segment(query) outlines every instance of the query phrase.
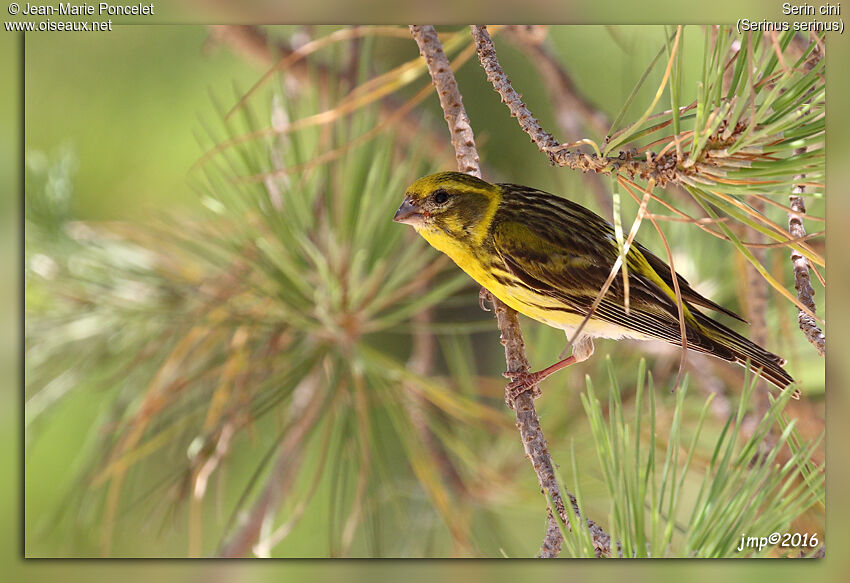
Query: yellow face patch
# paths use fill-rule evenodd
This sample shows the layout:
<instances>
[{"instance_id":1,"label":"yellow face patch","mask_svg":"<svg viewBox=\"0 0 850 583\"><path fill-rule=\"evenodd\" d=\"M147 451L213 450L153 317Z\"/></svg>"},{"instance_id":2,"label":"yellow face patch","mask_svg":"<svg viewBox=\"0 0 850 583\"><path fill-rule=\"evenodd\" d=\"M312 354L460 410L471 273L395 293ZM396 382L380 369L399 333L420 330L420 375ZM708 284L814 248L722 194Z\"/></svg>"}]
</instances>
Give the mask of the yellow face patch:
<instances>
[{"instance_id":1,"label":"yellow face patch","mask_svg":"<svg viewBox=\"0 0 850 583\"><path fill-rule=\"evenodd\" d=\"M424 177L414 182L407 190L404 202L397 213L396 220L410 224L436 247L440 248L439 238L444 235L455 239L472 250L481 245L501 199L501 191L499 187L469 175L455 172L445 172ZM399 220L398 214L403 214L403 219ZM449 246L449 242L445 242L442 246Z\"/></svg>"}]
</instances>

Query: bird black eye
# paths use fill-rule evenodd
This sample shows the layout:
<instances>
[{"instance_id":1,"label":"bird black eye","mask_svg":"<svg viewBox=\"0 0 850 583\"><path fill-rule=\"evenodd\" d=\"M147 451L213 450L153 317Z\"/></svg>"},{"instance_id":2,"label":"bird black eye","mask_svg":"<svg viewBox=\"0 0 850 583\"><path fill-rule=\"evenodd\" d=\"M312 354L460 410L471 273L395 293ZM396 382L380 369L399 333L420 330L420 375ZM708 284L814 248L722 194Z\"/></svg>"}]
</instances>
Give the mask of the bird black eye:
<instances>
[{"instance_id":1,"label":"bird black eye","mask_svg":"<svg viewBox=\"0 0 850 583\"><path fill-rule=\"evenodd\" d=\"M449 194L444 190L440 189L433 193L434 202L441 205L447 202L449 198Z\"/></svg>"}]
</instances>

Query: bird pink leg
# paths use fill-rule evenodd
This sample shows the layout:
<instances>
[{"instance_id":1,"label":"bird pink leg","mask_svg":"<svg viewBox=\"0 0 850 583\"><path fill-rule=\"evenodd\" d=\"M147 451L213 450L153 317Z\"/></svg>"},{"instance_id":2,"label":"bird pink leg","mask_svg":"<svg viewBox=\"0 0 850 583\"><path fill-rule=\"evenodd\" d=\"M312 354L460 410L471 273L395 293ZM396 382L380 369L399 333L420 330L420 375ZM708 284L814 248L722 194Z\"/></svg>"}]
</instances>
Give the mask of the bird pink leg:
<instances>
[{"instance_id":1,"label":"bird pink leg","mask_svg":"<svg viewBox=\"0 0 850 583\"><path fill-rule=\"evenodd\" d=\"M557 371L577 362L576 357L572 355L546 368L536 372L505 372L504 376L513 380L506 386L506 398L510 398L511 401L515 400L518 395L531 389L544 379ZM535 398L540 396L539 386L533 395Z\"/></svg>"},{"instance_id":2,"label":"bird pink leg","mask_svg":"<svg viewBox=\"0 0 850 583\"><path fill-rule=\"evenodd\" d=\"M582 335L573 342L573 354L540 371L530 373L514 372L503 373L505 377L513 380L506 386L506 402L510 406L519 394L534 389L532 396L537 399L541 394L538 383L552 374L575 363L582 362L591 356L594 351L594 345L591 337Z\"/></svg>"}]
</instances>

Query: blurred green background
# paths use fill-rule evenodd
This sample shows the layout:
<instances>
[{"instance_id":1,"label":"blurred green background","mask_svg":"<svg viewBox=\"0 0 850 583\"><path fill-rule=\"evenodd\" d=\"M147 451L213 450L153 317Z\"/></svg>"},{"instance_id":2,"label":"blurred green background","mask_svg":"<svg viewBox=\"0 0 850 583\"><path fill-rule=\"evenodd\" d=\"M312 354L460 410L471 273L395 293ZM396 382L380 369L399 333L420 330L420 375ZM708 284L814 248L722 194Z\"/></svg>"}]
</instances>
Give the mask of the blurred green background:
<instances>
[{"instance_id":1,"label":"blurred green background","mask_svg":"<svg viewBox=\"0 0 850 583\"><path fill-rule=\"evenodd\" d=\"M193 213L199 200L186 181L186 170L201 153L195 137L202 119L216 119L209 94L232 96L234 82L241 92L264 71L224 47L211 45L205 27L118 27L113 34L96 37L77 35L29 35L26 40L25 149L31 161L66 159L73 167L74 219L102 221L119 220L143 221L167 213ZM475 63L469 62L458 76L477 136L484 166L495 169L491 179L506 179L559 192L587 191L581 177L551 169L510 121ZM593 45L594 60L577 59L571 70L580 87L612 117L645 65L657 50L661 28L619 27L614 32L596 28L551 30L552 44L565 54L576 54ZM42 524L56 503L57 493L68 487L74 459L96 413L95 395L83 393L67 400L51 419L50 428L33 440L26 459L25 512ZM685 257L679 251L677 268L713 297L726 293L725 301L735 303L735 289L722 287L720 266L713 259L717 241L697 234ZM503 64L545 126L555 127L554 115L548 110L546 94L535 81L535 73L519 54L507 49L500 53ZM549 347L558 342L553 332L532 324L526 327L533 362L545 362L553 356ZM381 55L387 67L415 56L415 46L400 41ZM554 393L561 389L553 387L546 405L554 417L558 408L577 406L577 399ZM793 370L818 394L818 366L810 370ZM581 386L582 371L571 371L555 384L561 386ZM33 540L26 551L35 555L51 555L52 545ZM128 539L126 544L144 556L148 534L142 534L139 540ZM433 97L427 102L431 117L439 122L441 117ZM486 345L485 354L492 353L493 334L478 335ZM687 46L686 55L698 62L701 47ZM655 246L650 230L642 230L640 238ZM574 197L592 208L594 197ZM634 207L626 205L625 216L634 216ZM658 79L650 78L646 91L657 85ZM533 525L528 532L533 539L539 529ZM487 368L498 368L497 358ZM163 548L154 543L151 552ZM181 546L173 554L182 556Z\"/></svg>"},{"instance_id":2,"label":"blurred green background","mask_svg":"<svg viewBox=\"0 0 850 583\"><path fill-rule=\"evenodd\" d=\"M26 42L26 100L25 139L28 152L39 151L49 156L64 148L70 153L77 169L74 182L74 215L79 218L100 220L137 218L179 205L197 205L197 198L187 187L186 172L200 153L196 136L200 128L199 120L214 116L210 94L230 94L233 85L249 86L262 71L232 52L208 44L208 31L201 26L121 26L109 35L28 35Z\"/></svg>"},{"instance_id":3,"label":"blurred green background","mask_svg":"<svg viewBox=\"0 0 850 583\"><path fill-rule=\"evenodd\" d=\"M207 28L200 26L138 26L120 26L109 35L29 35L26 40L26 103L25 134L27 151L53 155L64 147L74 158L74 216L84 221L135 218L198 203L198 197L187 187L186 172L202 153L196 136L203 131L202 122L217 119L211 95L230 107L236 93L249 89L266 68L211 39ZM615 28L579 27L552 31L552 46L560 54L572 54L594 45L594 59L577 59L569 68L585 95L613 118L650 60L655 56L664 30L659 27L621 26ZM503 122L503 107L492 95L492 89L480 73L478 63L469 60L458 75L466 99L475 105L469 108L485 166L493 171L492 180L508 180L554 189L564 186L572 191L584 183L570 172L554 172L516 126ZM546 127L556 126L547 95L536 73L525 58L505 44L503 61L513 80ZM379 49L382 70L417 56L415 44L402 40L386 40ZM702 46L686 46L690 93L694 96ZM639 96L651 97L662 75L655 70ZM428 99L424 108L437 120L442 118L436 99ZM317 36L335 29L321 26L308 29ZM591 197L577 196L592 205Z\"/></svg>"}]
</instances>

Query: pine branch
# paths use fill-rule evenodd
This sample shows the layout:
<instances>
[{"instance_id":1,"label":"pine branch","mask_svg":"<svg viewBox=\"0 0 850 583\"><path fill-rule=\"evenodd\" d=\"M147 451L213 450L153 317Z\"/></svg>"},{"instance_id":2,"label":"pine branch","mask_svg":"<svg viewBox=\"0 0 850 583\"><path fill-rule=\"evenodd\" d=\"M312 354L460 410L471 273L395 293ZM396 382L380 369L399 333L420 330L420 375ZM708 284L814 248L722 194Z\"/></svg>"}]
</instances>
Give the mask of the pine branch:
<instances>
[{"instance_id":1,"label":"pine branch","mask_svg":"<svg viewBox=\"0 0 850 583\"><path fill-rule=\"evenodd\" d=\"M816 308L813 297L814 291L811 285L808 260L796 250L792 248L791 255L795 278L795 286L799 300L815 314ZM796 184L793 189L790 198L790 205L793 212L789 212L789 231L793 237L804 237L806 233L802 221L802 217L806 212L803 196L805 189L804 184ZM821 356L825 355L825 336L813 317L798 309L798 319L799 327ZM795 150L795 154L805 154L806 147ZM802 182L805 178L804 173L795 177Z\"/></svg>"},{"instance_id":2,"label":"pine branch","mask_svg":"<svg viewBox=\"0 0 850 583\"><path fill-rule=\"evenodd\" d=\"M656 158L650 155L644 160L635 158L632 151L621 151L617 157L605 156L598 153L591 154L569 149L570 144L562 144L550 133L546 131L521 99L520 94L514 89L499 63L492 40L484 25L472 25L471 28L479 59L488 79L522 129L549 159L550 163L586 172L592 171L598 174L614 174L620 171L634 178L654 179L657 186L664 187L668 182L677 183L683 182L676 167L675 153L669 153L665 156Z\"/></svg>"},{"instance_id":3,"label":"pine branch","mask_svg":"<svg viewBox=\"0 0 850 583\"><path fill-rule=\"evenodd\" d=\"M657 154L645 147L638 151L632 149L622 150L615 156L606 154L614 147L667 127L681 115L697 107L695 103L652 116L647 113L638 123L607 138L601 148L589 140L563 144L542 127L514 88L502 69L486 26L474 24L471 28L479 59L489 81L520 126L552 164L586 172L609 175L616 174L651 181L661 188L671 184L684 186L711 185L728 185L729 173L752 163L754 154L760 155L762 146L775 142L782 134L768 132L756 123L757 119L753 116L748 123L724 123L734 104L734 100L726 100L712 108L708 119L713 125L700 126L700 137L694 142L695 149L689 153L681 151L681 142L694 140L693 132L686 132L656 140L653 144L667 143ZM681 36L681 27L672 40L670 55L662 84L669 80ZM584 144L594 146L594 153L588 153L573 148ZM638 130L645 121L659 119L663 120L650 127ZM749 180L746 184L763 184L758 180ZM781 123L792 123L789 118ZM762 135L756 136L755 127Z\"/></svg>"}]
</instances>

